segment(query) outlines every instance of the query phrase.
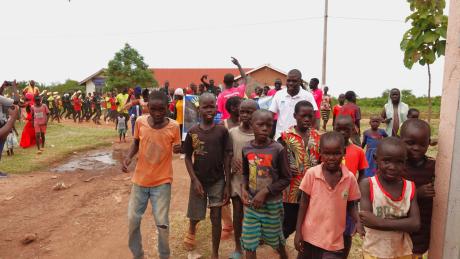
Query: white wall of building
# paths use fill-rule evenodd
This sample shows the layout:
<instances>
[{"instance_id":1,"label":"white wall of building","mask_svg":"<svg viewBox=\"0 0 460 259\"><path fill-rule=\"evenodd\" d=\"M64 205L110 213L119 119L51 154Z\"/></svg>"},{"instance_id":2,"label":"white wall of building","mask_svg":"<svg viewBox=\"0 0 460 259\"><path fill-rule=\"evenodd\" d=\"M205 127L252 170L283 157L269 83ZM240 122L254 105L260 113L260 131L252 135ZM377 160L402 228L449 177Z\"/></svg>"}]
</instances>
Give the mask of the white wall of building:
<instances>
[{"instance_id":1,"label":"white wall of building","mask_svg":"<svg viewBox=\"0 0 460 259\"><path fill-rule=\"evenodd\" d=\"M92 80L88 80L86 83L86 93L94 93L96 89L95 86L94 82Z\"/></svg>"}]
</instances>

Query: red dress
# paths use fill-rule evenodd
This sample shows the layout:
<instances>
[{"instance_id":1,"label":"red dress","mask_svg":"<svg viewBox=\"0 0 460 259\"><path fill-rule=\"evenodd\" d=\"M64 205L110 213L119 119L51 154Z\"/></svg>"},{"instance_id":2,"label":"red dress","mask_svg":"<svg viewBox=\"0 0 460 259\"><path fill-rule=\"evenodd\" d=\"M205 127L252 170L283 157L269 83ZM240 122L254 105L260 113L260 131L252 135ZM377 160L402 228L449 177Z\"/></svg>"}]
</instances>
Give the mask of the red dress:
<instances>
[{"instance_id":1,"label":"red dress","mask_svg":"<svg viewBox=\"0 0 460 259\"><path fill-rule=\"evenodd\" d=\"M28 111L27 114L26 121L27 121L25 125L21 136L20 145L23 148L27 148L35 145L36 144L35 131L31 121L32 119L32 115L31 111Z\"/></svg>"}]
</instances>

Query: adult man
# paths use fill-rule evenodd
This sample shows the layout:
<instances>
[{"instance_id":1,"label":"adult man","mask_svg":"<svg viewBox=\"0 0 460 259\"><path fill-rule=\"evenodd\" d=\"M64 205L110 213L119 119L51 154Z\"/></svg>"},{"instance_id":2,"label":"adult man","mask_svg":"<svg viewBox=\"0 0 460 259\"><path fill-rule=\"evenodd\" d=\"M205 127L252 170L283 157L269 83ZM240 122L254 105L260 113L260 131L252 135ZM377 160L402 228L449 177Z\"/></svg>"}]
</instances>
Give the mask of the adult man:
<instances>
[{"instance_id":1,"label":"adult man","mask_svg":"<svg viewBox=\"0 0 460 259\"><path fill-rule=\"evenodd\" d=\"M312 94L304 89L301 89L302 75L300 71L296 69L289 71L287 78L286 88L279 91L274 96L269 110L274 113L278 114L277 127L276 125L275 141L281 136L281 133L297 123L294 117L294 109L296 104L300 101L305 100L309 102L313 105L315 111L319 110Z\"/></svg>"},{"instance_id":2,"label":"adult man","mask_svg":"<svg viewBox=\"0 0 460 259\"><path fill-rule=\"evenodd\" d=\"M388 136L397 136L400 126L407 120L407 116L409 108L407 104L401 102L401 95L399 89L394 88L390 91L388 103L384 107L381 116L383 120L387 125L386 130Z\"/></svg>"},{"instance_id":3,"label":"adult man","mask_svg":"<svg viewBox=\"0 0 460 259\"><path fill-rule=\"evenodd\" d=\"M125 115L126 120L129 120L129 117L127 109L124 107L126 104L129 97L127 88L124 88L121 94L120 92L116 97L117 110L119 114L123 114L124 117ZM165 86L165 88L169 87L169 83L170 82L166 81Z\"/></svg>"},{"instance_id":4,"label":"adult man","mask_svg":"<svg viewBox=\"0 0 460 259\"><path fill-rule=\"evenodd\" d=\"M318 88L319 82L318 78L312 78L310 81L309 86L315 100L317 107L320 107L321 105L322 100L323 96L323 92L322 90ZM320 126L321 117L320 110L317 110L315 114L316 121L314 127L315 125L316 130L319 130Z\"/></svg>"},{"instance_id":5,"label":"adult man","mask_svg":"<svg viewBox=\"0 0 460 259\"><path fill-rule=\"evenodd\" d=\"M209 80L209 83L204 80L208 78L208 76L207 75L203 75L200 80L203 84L205 87L205 91L208 92L212 93L217 96L217 86L214 85L214 80L212 79Z\"/></svg>"}]
</instances>

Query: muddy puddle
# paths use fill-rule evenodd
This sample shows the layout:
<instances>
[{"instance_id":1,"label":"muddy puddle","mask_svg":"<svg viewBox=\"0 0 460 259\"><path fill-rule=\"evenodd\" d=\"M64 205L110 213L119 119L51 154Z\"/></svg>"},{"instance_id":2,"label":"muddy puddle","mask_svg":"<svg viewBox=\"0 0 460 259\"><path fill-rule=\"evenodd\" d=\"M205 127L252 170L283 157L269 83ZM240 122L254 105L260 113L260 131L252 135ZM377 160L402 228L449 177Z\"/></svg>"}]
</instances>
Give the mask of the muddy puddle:
<instances>
[{"instance_id":1,"label":"muddy puddle","mask_svg":"<svg viewBox=\"0 0 460 259\"><path fill-rule=\"evenodd\" d=\"M118 166L120 165L119 160L121 157L120 151L106 150L97 150L93 151L85 152L78 153L73 155L67 159L63 163L56 166L51 169L51 172L62 173L66 172L83 171L98 171L107 169Z\"/></svg>"}]
</instances>

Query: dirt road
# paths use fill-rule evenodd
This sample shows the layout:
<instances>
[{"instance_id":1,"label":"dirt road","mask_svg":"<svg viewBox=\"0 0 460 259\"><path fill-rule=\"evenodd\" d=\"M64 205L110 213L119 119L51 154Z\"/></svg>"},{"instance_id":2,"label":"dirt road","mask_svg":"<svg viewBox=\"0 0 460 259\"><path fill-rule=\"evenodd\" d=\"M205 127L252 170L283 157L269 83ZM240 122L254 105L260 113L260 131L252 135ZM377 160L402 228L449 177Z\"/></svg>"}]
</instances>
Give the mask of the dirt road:
<instances>
[{"instance_id":1,"label":"dirt road","mask_svg":"<svg viewBox=\"0 0 460 259\"><path fill-rule=\"evenodd\" d=\"M132 258L127 245L127 207L131 184L130 175L121 173L119 169L119 162L128 145L115 144L111 149L95 152L85 152L78 154L59 164L51 165L46 172L35 172L23 175L14 175L0 181L0 259L33 258ZM187 225L186 216L189 182L183 161L176 156L173 163L174 171L174 178L170 217L171 221L171 242L172 258L187 258L187 254L182 245L182 239ZM143 242L147 258L157 258L156 252L155 230L149 204L142 224ZM201 224L198 236L199 246L198 252L205 258L209 258L210 236L210 224L208 220ZM221 258L227 258L233 248L232 241L226 241L221 244ZM20 242L28 234L36 235L37 239L32 243L25 245ZM274 254L270 249L264 247L261 259ZM59 190L52 189L60 181L70 188ZM293 248L288 249L293 255ZM58 171L71 171L63 173Z\"/></svg>"}]
</instances>

